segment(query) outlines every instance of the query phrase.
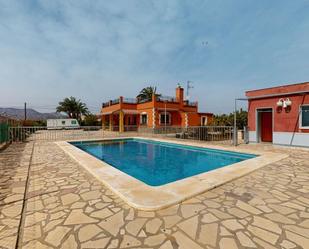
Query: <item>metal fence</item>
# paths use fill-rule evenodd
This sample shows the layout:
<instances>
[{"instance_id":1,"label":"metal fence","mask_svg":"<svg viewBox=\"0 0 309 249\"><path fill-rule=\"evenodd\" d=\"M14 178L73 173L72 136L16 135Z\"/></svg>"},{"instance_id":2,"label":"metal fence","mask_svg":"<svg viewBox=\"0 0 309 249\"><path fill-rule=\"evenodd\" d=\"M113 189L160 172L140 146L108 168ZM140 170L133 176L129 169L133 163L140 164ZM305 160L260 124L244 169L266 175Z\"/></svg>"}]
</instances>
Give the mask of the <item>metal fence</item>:
<instances>
[{"instance_id":1,"label":"metal fence","mask_svg":"<svg viewBox=\"0 0 309 249\"><path fill-rule=\"evenodd\" d=\"M111 130L102 128L101 126L86 126L79 129L64 130L58 129L49 130L47 127L9 127L9 140L12 142L37 141L51 141L68 140L89 139L93 138L98 139L105 137L126 136L160 137L163 138L178 139L195 140L213 142L226 143L231 144L233 140L233 127L229 126L209 126L187 127L170 126L153 128L138 126L124 126L124 132L119 132L119 126L113 126Z\"/></svg>"},{"instance_id":2,"label":"metal fence","mask_svg":"<svg viewBox=\"0 0 309 249\"><path fill-rule=\"evenodd\" d=\"M161 127L153 129L152 133L156 136L162 136L171 138L184 139L204 141L218 141L230 143L233 137L233 128L228 126L200 126L196 127ZM146 130L141 130L140 133L147 133Z\"/></svg>"},{"instance_id":3,"label":"metal fence","mask_svg":"<svg viewBox=\"0 0 309 249\"><path fill-rule=\"evenodd\" d=\"M79 129L72 129L68 130L64 129L47 129L47 127L40 127L37 126L33 127L9 127L9 137L11 142L39 141L43 141L72 140L78 139L95 138L99 138L103 137L103 131L101 126L86 126Z\"/></svg>"},{"instance_id":4,"label":"metal fence","mask_svg":"<svg viewBox=\"0 0 309 249\"><path fill-rule=\"evenodd\" d=\"M184 139L206 141L214 141L228 143L232 143L233 137L233 127L229 126L205 126L187 127L171 126L151 128L146 126L124 126L124 133L116 133L122 135L126 134L131 133L132 136L137 135L137 136L154 137L163 137L180 139ZM119 126L114 126L110 128L108 126L105 131L113 131L116 135L115 131L119 131Z\"/></svg>"}]
</instances>

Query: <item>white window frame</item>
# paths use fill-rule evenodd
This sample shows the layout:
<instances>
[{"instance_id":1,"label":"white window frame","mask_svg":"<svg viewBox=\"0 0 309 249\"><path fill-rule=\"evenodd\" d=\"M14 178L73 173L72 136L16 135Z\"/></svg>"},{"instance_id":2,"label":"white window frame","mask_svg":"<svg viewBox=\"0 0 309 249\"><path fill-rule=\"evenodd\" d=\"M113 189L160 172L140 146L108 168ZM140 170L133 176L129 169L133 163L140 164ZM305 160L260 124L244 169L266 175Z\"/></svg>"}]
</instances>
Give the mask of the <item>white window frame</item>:
<instances>
[{"instance_id":1,"label":"white window frame","mask_svg":"<svg viewBox=\"0 0 309 249\"><path fill-rule=\"evenodd\" d=\"M140 125L148 125L148 114L146 112L142 112L140 115ZM145 115L146 115L146 123L142 123L142 116Z\"/></svg>"},{"instance_id":2,"label":"white window frame","mask_svg":"<svg viewBox=\"0 0 309 249\"><path fill-rule=\"evenodd\" d=\"M172 119L171 121L172 116L170 112L166 112L167 117L168 115L169 117L169 121L170 122L166 123L166 125L171 125L171 123ZM165 112L161 112L160 115L159 120L159 124L162 125L160 124L165 125L164 123L161 123L161 116L164 115L165 115Z\"/></svg>"},{"instance_id":3,"label":"white window frame","mask_svg":"<svg viewBox=\"0 0 309 249\"><path fill-rule=\"evenodd\" d=\"M309 104L302 104L304 105L300 105L299 108L300 115L299 116L299 128L302 129L309 129L309 126L303 126L302 123L302 115L303 111L302 113L302 107L305 106L309 106Z\"/></svg>"},{"instance_id":4,"label":"white window frame","mask_svg":"<svg viewBox=\"0 0 309 249\"><path fill-rule=\"evenodd\" d=\"M201 116L201 126L207 126L208 120L208 116ZM204 117L206 120L206 124L205 124L202 122L203 120Z\"/></svg>"}]
</instances>

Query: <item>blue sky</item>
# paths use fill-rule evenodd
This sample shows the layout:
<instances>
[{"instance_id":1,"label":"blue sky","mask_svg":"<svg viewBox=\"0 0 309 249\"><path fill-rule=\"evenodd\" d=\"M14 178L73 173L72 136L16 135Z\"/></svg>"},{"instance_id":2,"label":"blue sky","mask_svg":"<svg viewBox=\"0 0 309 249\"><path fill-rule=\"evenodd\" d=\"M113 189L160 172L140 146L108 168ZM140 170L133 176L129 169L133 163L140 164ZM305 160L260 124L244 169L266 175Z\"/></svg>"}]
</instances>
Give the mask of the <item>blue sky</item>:
<instances>
[{"instance_id":1,"label":"blue sky","mask_svg":"<svg viewBox=\"0 0 309 249\"><path fill-rule=\"evenodd\" d=\"M293 0L236 0L232 1L188 0L86 1L70 0L36 1L32 0L16 1L0 0L0 106L22 106L25 100L31 106L46 112L53 111L58 102L66 96L76 96L88 104L91 110L98 111L102 102L120 95L134 97L142 87L155 85L160 93L167 95L174 95L174 89L180 81L184 86L188 79L193 82L194 88L191 92L191 100L198 100L201 111L220 113L232 111L234 97L243 97L245 90L267 87L289 83L309 81L309 1Z\"/></svg>"}]
</instances>

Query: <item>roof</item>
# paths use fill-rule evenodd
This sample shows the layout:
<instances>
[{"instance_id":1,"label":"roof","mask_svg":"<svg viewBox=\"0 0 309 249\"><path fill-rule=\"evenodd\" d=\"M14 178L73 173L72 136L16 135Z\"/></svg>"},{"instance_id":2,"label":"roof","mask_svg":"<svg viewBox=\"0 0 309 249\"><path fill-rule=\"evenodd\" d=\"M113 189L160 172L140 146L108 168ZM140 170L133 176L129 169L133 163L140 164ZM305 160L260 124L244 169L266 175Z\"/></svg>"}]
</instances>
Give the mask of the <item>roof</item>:
<instances>
[{"instance_id":1,"label":"roof","mask_svg":"<svg viewBox=\"0 0 309 249\"><path fill-rule=\"evenodd\" d=\"M266 88L248 91L246 91L246 96L249 98L264 97L268 97L272 95L289 94L304 92L309 92L309 82L305 82L303 83L298 83L286 85L283 85L275 87Z\"/></svg>"}]
</instances>

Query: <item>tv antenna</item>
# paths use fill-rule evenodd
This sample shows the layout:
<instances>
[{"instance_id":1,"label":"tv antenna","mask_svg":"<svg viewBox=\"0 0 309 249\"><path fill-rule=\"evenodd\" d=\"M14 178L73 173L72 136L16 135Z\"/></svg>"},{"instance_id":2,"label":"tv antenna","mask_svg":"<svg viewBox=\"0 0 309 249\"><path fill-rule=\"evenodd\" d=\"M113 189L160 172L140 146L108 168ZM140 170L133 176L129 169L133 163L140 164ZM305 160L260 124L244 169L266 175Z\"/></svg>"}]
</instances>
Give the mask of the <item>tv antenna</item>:
<instances>
[{"instance_id":1,"label":"tv antenna","mask_svg":"<svg viewBox=\"0 0 309 249\"><path fill-rule=\"evenodd\" d=\"M191 91L189 90L194 88L194 86L193 86L191 81L187 81L187 89L186 94L187 92L186 96L186 100L189 100L190 96L189 92Z\"/></svg>"}]
</instances>

